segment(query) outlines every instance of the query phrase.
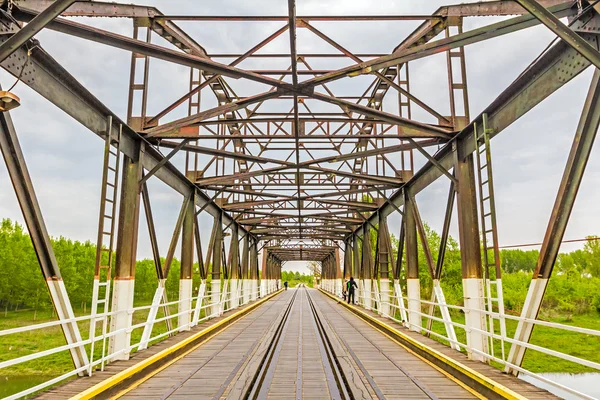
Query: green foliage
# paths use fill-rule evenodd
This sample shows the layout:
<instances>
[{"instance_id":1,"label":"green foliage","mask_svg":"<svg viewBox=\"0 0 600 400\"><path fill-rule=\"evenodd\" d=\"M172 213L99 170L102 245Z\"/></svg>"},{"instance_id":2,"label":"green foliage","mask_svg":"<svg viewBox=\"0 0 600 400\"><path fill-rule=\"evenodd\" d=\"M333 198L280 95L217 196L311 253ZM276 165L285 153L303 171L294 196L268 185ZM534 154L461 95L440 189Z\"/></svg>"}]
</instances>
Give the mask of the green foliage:
<instances>
[{"instance_id":1,"label":"green foliage","mask_svg":"<svg viewBox=\"0 0 600 400\"><path fill-rule=\"evenodd\" d=\"M29 234L17 223L4 218L0 227L0 305L6 310L28 308L36 310L51 308L51 300L37 260ZM51 241L59 268L73 306L84 309L91 304L96 248L95 243L74 241L61 237ZM151 301L157 286L157 275L154 261L146 259L136 262L135 301ZM178 297L180 268L180 261L174 258L166 285L167 297L174 300ZM194 275L194 289L199 286L199 275Z\"/></svg>"},{"instance_id":2,"label":"green foliage","mask_svg":"<svg viewBox=\"0 0 600 400\"><path fill-rule=\"evenodd\" d=\"M282 286L287 280L289 287L294 287L303 282L307 287L313 287L313 274L305 274L297 272L287 271L282 271L281 276Z\"/></svg>"},{"instance_id":3,"label":"green foliage","mask_svg":"<svg viewBox=\"0 0 600 400\"><path fill-rule=\"evenodd\" d=\"M527 251L519 250L501 250L501 265L504 272L510 273L522 271L528 272L532 272L535 268L539 254L539 250L531 250Z\"/></svg>"}]
</instances>

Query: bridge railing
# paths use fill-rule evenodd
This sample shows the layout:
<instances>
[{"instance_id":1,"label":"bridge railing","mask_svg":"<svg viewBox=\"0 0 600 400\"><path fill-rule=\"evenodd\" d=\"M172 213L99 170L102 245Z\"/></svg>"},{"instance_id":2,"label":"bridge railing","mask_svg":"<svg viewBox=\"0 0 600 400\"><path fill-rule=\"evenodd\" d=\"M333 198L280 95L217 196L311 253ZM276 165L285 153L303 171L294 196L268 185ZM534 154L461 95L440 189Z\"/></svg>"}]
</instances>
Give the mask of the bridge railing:
<instances>
[{"instance_id":1,"label":"bridge railing","mask_svg":"<svg viewBox=\"0 0 600 400\"><path fill-rule=\"evenodd\" d=\"M526 322L535 325L592 337L600 339L600 330L580 327L536 319L534 320L513 315L491 311L476 309L434 301L409 299L420 303L420 307L413 307L409 310L406 297L389 292L389 301L382 301L380 293L376 291L366 292L362 291L356 294L356 300L361 307L366 308L384 317L395 321L411 330L433 338L459 351L470 355L475 354L484 358L486 362L503 369L510 368L566 392L585 399L594 399L594 398L562 384L508 361L508 356L511 346L517 346L574 363L600 372L600 363L535 344L519 340L506 333L500 333L498 326L488 331L470 327L463 323L452 320L451 314L474 313L487 319L492 318L496 321L503 319L518 322ZM469 345L466 339L468 333L473 331L485 336L489 340L488 351L482 351ZM431 324L416 324L410 322L411 318L401 317L412 313L416 314L420 317L443 325L447 329L434 330ZM432 306L449 309L452 313L437 315L422 311ZM339 293L330 285L322 288L339 297Z\"/></svg>"},{"instance_id":2,"label":"bridge railing","mask_svg":"<svg viewBox=\"0 0 600 400\"><path fill-rule=\"evenodd\" d=\"M29 334L35 332L44 335L64 324L77 323L86 337L73 343L54 347L7 359L0 361L0 376L6 368L15 367L61 353L68 352L76 348L85 348L87 359L85 365L74 367L66 372L36 385L6 397L5 400L18 399L50 387L75 376L87 375L91 376L96 370L102 370L107 363L145 348L179 332L185 331L205 321L219 316L226 312L242 306L276 290L276 285L254 288L248 285L245 292L241 285L234 291L229 290L199 291L199 295L167 302L162 301L123 310L79 316L74 318L46 322L14 328L0 330L0 338L15 335ZM131 320L137 315L143 322L132 323L126 328L110 330L109 325L110 319L127 314ZM125 333L132 339L129 345L116 351L111 351L110 339ZM157 309L178 308L185 305L182 311L157 316ZM215 303L211 301L213 292L219 292L219 301ZM157 324L165 323L169 328L165 330L157 328ZM92 320L97 322L94 330L89 329ZM143 331L139 336L132 333Z\"/></svg>"}]
</instances>

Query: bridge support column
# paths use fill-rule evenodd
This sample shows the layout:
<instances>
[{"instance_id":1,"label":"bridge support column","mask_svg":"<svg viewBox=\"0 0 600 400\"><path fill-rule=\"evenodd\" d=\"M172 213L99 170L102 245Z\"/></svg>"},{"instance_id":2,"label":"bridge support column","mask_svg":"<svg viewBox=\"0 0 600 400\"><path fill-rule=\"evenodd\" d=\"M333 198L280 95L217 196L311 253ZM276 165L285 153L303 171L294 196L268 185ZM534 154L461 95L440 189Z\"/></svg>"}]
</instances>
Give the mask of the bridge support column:
<instances>
[{"instance_id":1,"label":"bridge support column","mask_svg":"<svg viewBox=\"0 0 600 400\"><path fill-rule=\"evenodd\" d=\"M421 332L422 324L420 287L418 257L418 240L417 235L416 222L413 211L414 205L410 196L405 191L404 224L405 228L406 248L407 282L408 316L409 329L417 332Z\"/></svg>"},{"instance_id":2,"label":"bridge support column","mask_svg":"<svg viewBox=\"0 0 600 400\"><path fill-rule=\"evenodd\" d=\"M42 273L47 285L58 320L68 320L74 318L74 314L59 268L45 224L16 132L9 112L2 112L0 116L0 150L4 158L10 178L16 194ZM70 322L61 324L63 334L68 344L74 344L82 340L78 326L76 322ZM70 348L71 357L77 369L88 364L88 359L84 346Z\"/></svg>"},{"instance_id":3,"label":"bridge support column","mask_svg":"<svg viewBox=\"0 0 600 400\"><path fill-rule=\"evenodd\" d=\"M115 274L113 288L112 307L111 311L117 313L111 317L111 332L120 331L109 339L109 353L120 352L110 360L125 360L129 359L130 334L129 329L132 323L132 315L129 310L133 308L135 275L139 220L140 200L139 182L142 177L142 162L143 152L140 150L137 161L125 156L123 162L123 175L118 226L118 234L116 252Z\"/></svg>"},{"instance_id":4,"label":"bridge support column","mask_svg":"<svg viewBox=\"0 0 600 400\"><path fill-rule=\"evenodd\" d=\"M533 320L537 318L544 296L564 235L593 145L600 123L600 70L595 70L567 162L561 181L540 252L538 260L523 308L521 317ZM531 323L520 321L516 330L515 339L524 342L529 342L535 325ZM525 354L526 348L517 344L512 344L507 361L518 366L522 365ZM518 375L518 371L508 366L505 371L514 375Z\"/></svg>"},{"instance_id":5,"label":"bridge support column","mask_svg":"<svg viewBox=\"0 0 600 400\"><path fill-rule=\"evenodd\" d=\"M364 295L363 303L363 307L369 311L372 307L372 285L373 263L373 258L371 240L371 228L369 224L364 228L362 255L362 266L361 270L363 275L363 297Z\"/></svg>"},{"instance_id":6,"label":"bridge support column","mask_svg":"<svg viewBox=\"0 0 600 400\"><path fill-rule=\"evenodd\" d=\"M214 222L212 235L214 240L212 240L213 248L212 253L211 292L211 316L215 317L220 314L221 298L221 275L222 257L223 235L222 216L220 214L214 218Z\"/></svg>"},{"instance_id":7,"label":"bridge support column","mask_svg":"<svg viewBox=\"0 0 600 400\"><path fill-rule=\"evenodd\" d=\"M194 250L195 214L195 202L193 197L191 202L190 200L186 207L182 228L181 255L180 280L179 285L178 324L179 331L185 331L190 329L193 289L193 284L192 280L193 276Z\"/></svg>"},{"instance_id":8,"label":"bridge support column","mask_svg":"<svg viewBox=\"0 0 600 400\"><path fill-rule=\"evenodd\" d=\"M232 231L229 255L229 270L231 271L230 276L230 307L234 309L238 308L240 301L240 289L239 285L241 282L239 281L240 275L239 252L239 234L237 225L232 225L231 229Z\"/></svg>"},{"instance_id":9,"label":"bridge support column","mask_svg":"<svg viewBox=\"0 0 600 400\"><path fill-rule=\"evenodd\" d=\"M362 270L361 255L359 250L360 248L360 238L356 233L353 237L353 271L354 275L351 275L355 280L360 282L362 275ZM360 303L360 299L356 299L356 303ZM359 291L355 296L362 295Z\"/></svg>"},{"instance_id":10,"label":"bridge support column","mask_svg":"<svg viewBox=\"0 0 600 400\"><path fill-rule=\"evenodd\" d=\"M377 242L376 262L376 266L379 271L380 291L380 296L381 302L379 306L379 312L384 316L390 316L390 296L391 288L389 276L389 272L394 264L393 259L393 251L387 223L387 218L380 215L379 218Z\"/></svg>"},{"instance_id":11,"label":"bridge support column","mask_svg":"<svg viewBox=\"0 0 600 400\"><path fill-rule=\"evenodd\" d=\"M263 297L267 295L268 281L268 276L267 278L268 270L268 259L267 250L263 248L262 259L262 264L260 280L260 292L259 297Z\"/></svg>"},{"instance_id":12,"label":"bridge support column","mask_svg":"<svg viewBox=\"0 0 600 400\"><path fill-rule=\"evenodd\" d=\"M344 254L343 280L348 280L353 274L353 267L352 262L353 258L352 249L352 239L348 239L345 241Z\"/></svg>"},{"instance_id":13,"label":"bridge support column","mask_svg":"<svg viewBox=\"0 0 600 400\"><path fill-rule=\"evenodd\" d=\"M243 239L242 250L241 266L242 288L242 295L241 304L247 304L250 300L250 294L251 290L249 272L249 266L250 250L249 245L248 234L245 234Z\"/></svg>"},{"instance_id":14,"label":"bridge support column","mask_svg":"<svg viewBox=\"0 0 600 400\"><path fill-rule=\"evenodd\" d=\"M336 274L335 279L335 292L336 296L341 297L342 297L343 279L342 271L340 263L340 255L339 250L337 247L335 250L335 270Z\"/></svg>"},{"instance_id":15,"label":"bridge support column","mask_svg":"<svg viewBox=\"0 0 600 400\"><path fill-rule=\"evenodd\" d=\"M259 295L259 284L258 280L259 276L258 267L258 244L256 240L253 240L251 247L250 254L250 286L251 290L250 295L250 301L256 301Z\"/></svg>"},{"instance_id":16,"label":"bridge support column","mask_svg":"<svg viewBox=\"0 0 600 400\"><path fill-rule=\"evenodd\" d=\"M321 266L322 274L322 284L324 289L328 292L330 291L329 284L329 278L328 273L329 275L327 258L325 258L322 262L322 268Z\"/></svg>"},{"instance_id":17,"label":"bridge support column","mask_svg":"<svg viewBox=\"0 0 600 400\"><path fill-rule=\"evenodd\" d=\"M462 269L464 305L467 310L465 316L466 333L469 358L474 360L485 361L486 357L472 350L484 353L488 353L487 338L481 331L486 331L486 315L480 311L485 310L484 299L484 288L482 276L481 253L480 247L477 206L473 158L472 154L465 156L458 154L455 163L455 175L458 181L457 190L457 206Z\"/></svg>"}]
</instances>

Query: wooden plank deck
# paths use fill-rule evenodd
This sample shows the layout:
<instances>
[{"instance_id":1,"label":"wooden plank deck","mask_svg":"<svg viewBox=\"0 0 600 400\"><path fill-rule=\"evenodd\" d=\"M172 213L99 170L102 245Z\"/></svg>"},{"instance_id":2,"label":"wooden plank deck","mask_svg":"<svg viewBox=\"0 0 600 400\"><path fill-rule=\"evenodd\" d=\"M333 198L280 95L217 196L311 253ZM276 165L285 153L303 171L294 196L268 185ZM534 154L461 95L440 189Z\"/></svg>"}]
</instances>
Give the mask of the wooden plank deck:
<instances>
[{"instance_id":1,"label":"wooden plank deck","mask_svg":"<svg viewBox=\"0 0 600 400\"><path fill-rule=\"evenodd\" d=\"M251 305L248 304L235 310L225 313L221 316L204 322L193 328L189 331L183 332L168 338L144 350L132 354L129 360L123 361L118 361L108 364L103 371L98 371L94 373L92 377L82 377L76 378L54 387L37 395L35 398L43 400L52 400L69 398L86 390L118 373L123 371L144 360L192 336L200 331L217 324L235 312L242 310Z\"/></svg>"},{"instance_id":2,"label":"wooden plank deck","mask_svg":"<svg viewBox=\"0 0 600 400\"><path fill-rule=\"evenodd\" d=\"M125 399L242 399L253 386L253 381L261 367L265 369L257 390L258 399L326 399L339 397L339 389L335 377L336 370L345 378L347 389L355 399L434 399L447 400L485 398L473 390L400 345L348 309L317 290L296 289L287 291L269 300L167 367L121 395ZM390 325L416 340L477 371L525 397L532 399L557 399L552 394L511 376L506 375L486 364L468 360L466 356L430 339L408 330L370 312L370 316ZM164 349L220 320L223 316L183 334L178 335L133 356L131 360L110 364L105 371L90 378L80 378L44 393L40 397L46 399L68 398ZM336 365L329 363L328 352L335 355ZM309 301L310 297L319 321L314 317ZM284 318L286 311L293 300L288 317ZM277 331L281 333L278 341L274 341Z\"/></svg>"},{"instance_id":3,"label":"wooden plank deck","mask_svg":"<svg viewBox=\"0 0 600 400\"><path fill-rule=\"evenodd\" d=\"M312 296L323 318L334 332L344 349L344 357L350 358L363 373L362 379L365 386L370 387L378 394L388 399L477 399L477 396L427 363L398 345L390 339L353 314L348 310L338 305L320 292L312 291Z\"/></svg>"},{"instance_id":4,"label":"wooden plank deck","mask_svg":"<svg viewBox=\"0 0 600 400\"><path fill-rule=\"evenodd\" d=\"M476 361L469 360L465 354L458 352L439 342L415 332L409 330L400 324L387 318L382 317L375 313L359 308L377 320L389 325L415 340L474 370L500 384L529 399L561 399L546 390L526 382L511 375L505 374L502 371L487 364ZM373 328L369 326L366 322L361 321L370 328L365 330L365 334L372 335ZM354 318L360 320L360 318L348 311L344 310L347 314L352 314ZM326 297L324 294L320 293L321 297Z\"/></svg>"}]
</instances>

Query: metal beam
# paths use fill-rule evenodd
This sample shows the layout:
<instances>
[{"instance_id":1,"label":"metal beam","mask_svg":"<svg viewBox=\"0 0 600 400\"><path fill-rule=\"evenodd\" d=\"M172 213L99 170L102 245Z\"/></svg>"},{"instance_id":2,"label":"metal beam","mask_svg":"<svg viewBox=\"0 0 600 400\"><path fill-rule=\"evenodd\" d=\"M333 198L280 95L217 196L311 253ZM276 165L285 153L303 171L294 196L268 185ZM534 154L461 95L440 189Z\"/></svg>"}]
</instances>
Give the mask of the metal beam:
<instances>
[{"instance_id":1,"label":"metal beam","mask_svg":"<svg viewBox=\"0 0 600 400\"><path fill-rule=\"evenodd\" d=\"M449 170L453 167L456 150L465 156L475 151L475 129L482 129L482 114L488 114L488 126L492 129L491 138L497 135L510 125L587 68L590 64L587 60L563 41L559 41L542 55L504 91L477 117L454 138L438 151L434 157L441 166ZM442 173L433 163L428 162L400 189L389 198L398 207L405 203L402 193L402 188L409 189L414 196L440 177ZM379 210L384 216L392 213L395 209L392 205L386 203ZM582 33L582 37L595 45L598 41L597 35L593 34ZM375 216L370 216L369 223L376 223ZM597 14L594 19L600 19Z\"/></svg>"},{"instance_id":2,"label":"metal beam","mask_svg":"<svg viewBox=\"0 0 600 400\"><path fill-rule=\"evenodd\" d=\"M118 131L122 127L120 150L129 158L138 156L137 150L143 141L141 137L95 97L80 83L39 46L32 52L21 81L55 105L98 136L103 137L108 130L107 123L108 117L112 115L113 127L114 131ZM213 216L221 213L221 209L215 204L191 182L171 163L167 163L156 173L156 177L181 194L189 196L192 191L198 190L196 201L198 206L208 205L205 209ZM21 74L21 63L15 63L16 58L24 59L28 57L26 49L20 48L11 56L0 63L3 68L16 77ZM162 160L163 156L149 145L145 150L142 161L144 169L151 170ZM6 25L0 26L0 33L10 31L11 22L2 18ZM227 222L232 221L226 213L222 218Z\"/></svg>"},{"instance_id":3,"label":"metal beam","mask_svg":"<svg viewBox=\"0 0 600 400\"><path fill-rule=\"evenodd\" d=\"M21 147L9 112L0 113L0 148L7 167L9 176L15 191L43 276L45 280L59 321L73 319L75 316L62 278L49 235L47 231L43 217ZM68 345L83 341L76 322L66 322L61 324L61 329ZM86 351L83 345L69 349L74 364L76 368L84 367L88 362Z\"/></svg>"},{"instance_id":4,"label":"metal beam","mask_svg":"<svg viewBox=\"0 0 600 400\"><path fill-rule=\"evenodd\" d=\"M0 45L0 62L3 61L32 38L48 24L57 17L65 10L77 0L56 0L18 31Z\"/></svg>"},{"instance_id":5,"label":"metal beam","mask_svg":"<svg viewBox=\"0 0 600 400\"><path fill-rule=\"evenodd\" d=\"M587 96L570 152L563 174L539 255L537 263L521 315L524 319L519 321L514 339L529 343L535 325L524 321L537 319L548 283L551 276L570 216L600 124L600 71L596 68ZM525 347L513 343L507 361L521 367L526 351ZM505 371L517 375L517 370L507 367Z\"/></svg>"},{"instance_id":6,"label":"metal beam","mask_svg":"<svg viewBox=\"0 0 600 400\"><path fill-rule=\"evenodd\" d=\"M575 32L565 25L551 12L534 0L514 0L518 3L553 32L560 38L576 50L582 55L591 63L600 69L600 52L598 52L598 48L593 46Z\"/></svg>"},{"instance_id":7,"label":"metal beam","mask_svg":"<svg viewBox=\"0 0 600 400\"><path fill-rule=\"evenodd\" d=\"M47 28L56 31L125 50L170 62L237 79L242 78L278 88L291 88L291 86L278 80L216 62L206 58L180 52L134 39L108 31L86 25L61 18L57 18L47 24ZM22 21L28 21L33 19L37 13L26 10L19 10L13 14Z\"/></svg>"}]
</instances>

